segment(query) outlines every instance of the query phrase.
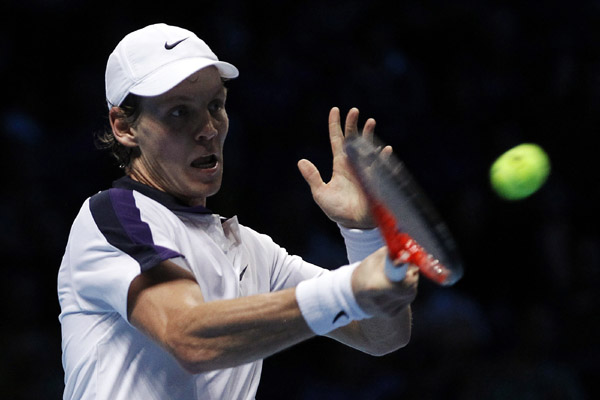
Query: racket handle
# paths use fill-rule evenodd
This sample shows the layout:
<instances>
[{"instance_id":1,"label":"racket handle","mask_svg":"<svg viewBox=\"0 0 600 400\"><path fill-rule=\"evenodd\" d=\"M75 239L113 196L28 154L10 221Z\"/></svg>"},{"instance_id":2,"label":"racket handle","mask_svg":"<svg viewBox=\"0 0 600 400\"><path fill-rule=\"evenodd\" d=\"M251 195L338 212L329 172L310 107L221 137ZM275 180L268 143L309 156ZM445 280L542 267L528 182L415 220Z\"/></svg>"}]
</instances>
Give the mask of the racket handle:
<instances>
[{"instance_id":1,"label":"racket handle","mask_svg":"<svg viewBox=\"0 0 600 400\"><path fill-rule=\"evenodd\" d=\"M401 281L405 278L408 268L408 264L403 264L395 265L390 257L386 257L385 268L385 273L389 280L393 282L397 282Z\"/></svg>"},{"instance_id":2,"label":"racket handle","mask_svg":"<svg viewBox=\"0 0 600 400\"><path fill-rule=\"evenodd\" d=\"M400 281L405 277L407 264L413 264L417 266L422 274L428 278L441 285L449 284L450 279L450 271L436 259L426 252L412 237L405 233L398 230L396 220L391 212L382 204L372 200L372 213L380 229L388 248L389 252L388 261L386 261L386 273L391 281ZM391 260L396 260L400 266L404 265L403 271L395 271L400 268L394 265Z\"/></svg>"}]
</instances>

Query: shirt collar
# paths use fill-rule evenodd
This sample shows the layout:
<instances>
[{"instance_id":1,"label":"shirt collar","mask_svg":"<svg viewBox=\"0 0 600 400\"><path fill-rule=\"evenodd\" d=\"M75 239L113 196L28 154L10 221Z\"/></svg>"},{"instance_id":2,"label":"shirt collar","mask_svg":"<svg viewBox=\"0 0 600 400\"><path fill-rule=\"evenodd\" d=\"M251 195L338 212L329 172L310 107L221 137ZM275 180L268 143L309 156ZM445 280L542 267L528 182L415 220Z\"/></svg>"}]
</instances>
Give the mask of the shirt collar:
<instances>
[{"instance_id":1,"label":"shirt collar","mask_svg":"<svg viewBox=\"0 0 600 400\"><path fill-rule=\"evenodd\" d=\"M169 194L134 180L127 176L125 176L113 182L113 187L118 188L132 190L136 191L160 203L172 211L192 213L203 214L213 214L210 210L203 206L194 206L192 207L185 204L175 197Z\"/></svg>"}]
</instances>

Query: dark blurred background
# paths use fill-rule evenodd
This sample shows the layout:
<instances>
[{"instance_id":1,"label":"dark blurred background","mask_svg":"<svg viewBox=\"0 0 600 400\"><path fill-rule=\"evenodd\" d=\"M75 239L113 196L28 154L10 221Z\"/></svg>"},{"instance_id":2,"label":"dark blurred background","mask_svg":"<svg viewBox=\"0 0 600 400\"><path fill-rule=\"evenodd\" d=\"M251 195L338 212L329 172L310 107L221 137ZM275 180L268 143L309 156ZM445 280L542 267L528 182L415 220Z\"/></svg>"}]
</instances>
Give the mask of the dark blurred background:
<instances>
[{"instance_id":1,"label":"dark blurred background","mask_svg":"<svg viewBox=\"0 0 600 400\"><path fill-rule=\"evenodd\" d=\"M72 221L85 198L108 186L122 174L109 155L94 149L93 133L107 126L103 74L108 54L126 33L157 21L182 26L198 33L219 56L240 68L240 78L230 83L228 106L231 124L226 151L226 174L222 191L208 202L210 208L224 216L238 215L242 223L267 234L291 252L331 269L345 262L345 249L336 227L319 211L295 165L303 157L316 163L326 178L331 169L326 116L333 105L345 112L354 105L361 110L361 121L375 117L379 136L394 147L432 199L456 237L467 268L463 280L451 288L439 288L423 280L414 307L414 338L408 348L381 358L368 357L324 338L313 339L266 360L257 399L589 399L598 391L600 243L597 208L599 201L596 142L600 120L600 1L469 1L465 0L355 1L210 1L129 2L58 0L3 0L0 12L0 137L2 141L0 219L2 327L1 331L0 399L59 399L63 388L56 276ZM538 193L520 202L505 202L492 193L488 179L489 165L506 149L523 142L536 142L546 149L553 163L550 179Z\"/></svg>"}]
</instances>

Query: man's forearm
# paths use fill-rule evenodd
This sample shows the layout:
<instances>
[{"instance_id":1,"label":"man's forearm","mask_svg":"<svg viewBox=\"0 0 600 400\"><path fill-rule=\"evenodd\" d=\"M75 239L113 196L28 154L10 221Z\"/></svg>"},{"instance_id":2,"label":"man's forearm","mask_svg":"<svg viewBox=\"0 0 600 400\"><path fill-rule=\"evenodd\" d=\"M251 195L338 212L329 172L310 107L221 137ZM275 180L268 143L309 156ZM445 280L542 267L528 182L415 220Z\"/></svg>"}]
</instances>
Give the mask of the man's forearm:
<instances>
[{"instance_id":1,"label":"man's forearm","mask_svg":"<svg viewBox=\"0 0 600 400\"><path fill-rule=\"evenodd\" d=\"M327 335L332 338L354 348L369 354L379 356L387 354L407 345L410 339L412 326L411 307L407 306L395 316L391 317L375 317L358 321L354 321L349 325L340 328Z\"/></svg>"},{"instance_id":2,"label":"man's forearm","mask_svg":"<svg viewBox=\"0 0 600 400\"><path fill-rule=\"evenodd\" d=\"M415 282L410 273L402 284L392 284L384 277L382 265L386 252L382 249L359 264L362 269L348 266L302 283L297 287L274 292L233 299L205 302L199 287L191 274L170 262L166 262L138 276L131 284L128 301L129 319L132 324L153 338L172 354L187 371L197 373L231 367L262 359L319 334L329 336L367 353L377 355L385 354L405 345L410 337L410 310L408 306L413 296ZM378 317L364 319L367 315L358 312L352 288L353 282L360 288L358 296ZM303 296L299 296L299 286L304 286ZM335 327L350 323L340 328Z\"/></svg>"},{"instance_id":3,"label":"man's forearm","mask_svg":"<svg viewBox=\"0 0 600 400\"><path fill-rule=\"evenodd\" d=\"M303 318L297 305L293 288L278 292L258 295L242 298L204 303L191 308L184 314L172 321L166 328L169 333L167 343L171 351L188 371L195 373L235 366L262 359L309 338L314 335Z\"/></svg>"}]
</instances>

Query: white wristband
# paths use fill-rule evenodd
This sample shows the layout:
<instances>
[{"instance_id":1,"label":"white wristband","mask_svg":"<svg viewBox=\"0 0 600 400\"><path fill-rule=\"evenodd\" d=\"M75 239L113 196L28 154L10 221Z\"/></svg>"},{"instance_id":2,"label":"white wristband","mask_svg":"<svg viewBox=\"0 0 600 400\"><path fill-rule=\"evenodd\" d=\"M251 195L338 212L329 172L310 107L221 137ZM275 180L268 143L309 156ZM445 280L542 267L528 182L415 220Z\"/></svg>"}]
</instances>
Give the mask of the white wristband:
<instances>
[{"instance_id":1,"label":"white wristband","mask_svg":"<svg viewBox=\"0 0 600 400\"><path fill-rule=\"evenodd\" d=\"M318 277L303 281L296 287L296 298L301 312L311 330L319 335L323 335L339 327L346 325L352 321L366 318L370 316L359 307L352 291L351 282L352 273L359 263L341 267L333 271L329 271Z\"/></svg>"},{"instance_id":2,"label":"white wristband","mask_svg":"<svg viewBox=\"0 0 600 400\"><path fill-rule=\"evenodd\" d=\"M346 228L339 224L338 225L345 242L349 262L352 263L362 260L380 248L384 246L384 242L379 230L376 228L367 230Z\"/></svg>"}]
</instances>

